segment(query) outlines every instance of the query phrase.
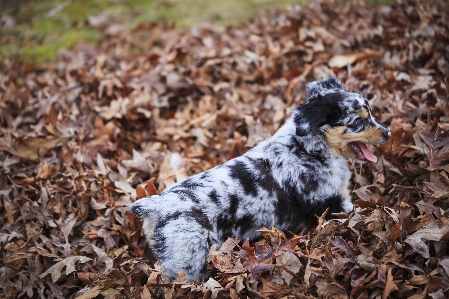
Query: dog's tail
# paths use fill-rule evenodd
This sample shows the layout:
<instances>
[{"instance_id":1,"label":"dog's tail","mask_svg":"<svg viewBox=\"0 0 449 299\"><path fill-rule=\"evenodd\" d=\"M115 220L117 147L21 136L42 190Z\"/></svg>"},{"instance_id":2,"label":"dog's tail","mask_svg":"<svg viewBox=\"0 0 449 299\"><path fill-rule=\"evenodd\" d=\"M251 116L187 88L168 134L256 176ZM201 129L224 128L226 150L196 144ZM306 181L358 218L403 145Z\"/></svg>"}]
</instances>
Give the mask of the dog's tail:
<instances>
[{"instance_id":1,"label":"dog's tail","mask_svg":"<svg viewBox=\"0 0 449 299\"><path fill-rule=\"evenodd\" d=\"M143 198L136 201L130 206L130 210L132 214L138 217L144 217L150 215L148 214L153 214L156 212L158 204L154 202L157 201L161 197L158 195L154 195L147 197Z\"/></svg>"}]
</instances>

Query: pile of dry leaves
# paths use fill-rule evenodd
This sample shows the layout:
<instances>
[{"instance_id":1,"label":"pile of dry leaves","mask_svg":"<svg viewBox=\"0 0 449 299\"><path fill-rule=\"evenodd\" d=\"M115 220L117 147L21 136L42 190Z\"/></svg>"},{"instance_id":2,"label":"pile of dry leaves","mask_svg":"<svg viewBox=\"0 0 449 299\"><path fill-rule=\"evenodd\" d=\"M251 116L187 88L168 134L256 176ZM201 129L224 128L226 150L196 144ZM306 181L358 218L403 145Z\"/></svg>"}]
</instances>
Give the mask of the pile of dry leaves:
<instances>
[{"instance_id":1,"label":"pile of dry leaves","mask_svg":"<svg viewBox=\"0 0 449 299\"><path fill-rule=\"evenodd\" d=\"M77 50L61 52L55 60L45 65L30 65L6 61L0 67L0 298L7 298L216 298L262 297L317 298L427 298L440 299L449 297L449 104L449 6L441 2L400 1L391 6L370 7L360 4L311 3L306 9L297 6L284 13L266 13L240 27L222 28L202 24L182 33L169 24L144 24L127 33L113 22L95 22L108 37L98 48L82 46ZM336 75L349 90L358 91L369 99L375 116L391 126L393 138L375 151L379 158L376 164L354 165L353 196L359 207L357 211L299 236L287 236L275 229L262 229L264 239L256 244L230 239L219 248L213 246L208 257L213 278L202 284L186 282L181 272L176 283L168 283L157 262L152 259L140 229L140 221L129 213L128 206L138 197L160 191L177 181L239 155L276 131L294 108L305 99L305 82Z\"/></svg>"}]
</instances>

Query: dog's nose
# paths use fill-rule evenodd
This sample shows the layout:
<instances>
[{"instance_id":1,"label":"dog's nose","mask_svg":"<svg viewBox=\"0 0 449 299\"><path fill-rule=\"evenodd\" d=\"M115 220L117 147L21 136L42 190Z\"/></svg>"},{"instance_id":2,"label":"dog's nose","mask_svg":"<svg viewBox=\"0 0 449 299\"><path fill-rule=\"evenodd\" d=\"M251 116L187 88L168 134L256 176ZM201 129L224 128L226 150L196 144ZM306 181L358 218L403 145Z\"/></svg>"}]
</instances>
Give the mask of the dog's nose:
<instances>
[{"instance_id":1,"label":"dog's nose","mask_svg":"<svg viewBox=\"0 0 449 299\"><path fill-rule=\"evenodd\" d=\"M389 130L384 130L383 132L383 136L387 139L389 139L390 138L392 133L391 134L391 130L387 129Z\"/></svg>"}]
</instances>

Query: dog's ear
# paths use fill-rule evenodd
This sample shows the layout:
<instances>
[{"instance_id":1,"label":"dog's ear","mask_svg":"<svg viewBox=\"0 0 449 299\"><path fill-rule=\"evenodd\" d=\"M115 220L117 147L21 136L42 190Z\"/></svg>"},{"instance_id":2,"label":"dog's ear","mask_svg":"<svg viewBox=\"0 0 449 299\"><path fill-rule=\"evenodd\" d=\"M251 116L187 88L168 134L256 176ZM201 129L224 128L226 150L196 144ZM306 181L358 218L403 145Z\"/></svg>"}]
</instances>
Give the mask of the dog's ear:
<instances>
[{"instance_id":1,"label":"dog's ear","mask_svg":"<svg viewBox=\"0 0 449 299\"><path fill-rule=\"evenodd\" d=\"M343 93L338 92L322 95L318 94L310 98L303 104L298 106L293 113L293 121L296 127L296 134L299 136L305 136L321 125L333 122L341 116L342 111L339 105L343 97Z\"/></svg>"},{"instance_id":2,"label":"dog's ear","mask_svg":"<svg viewBox=\"0 0 449 299\"><path fill-rule=\"evenodd\" d=\"M313 97L319 94L322 94L324 90L325 91L331 89L341 89L342 91L346 91L345 89L337 79L333 77L332 77L318 81L311 82L306 84L306 87L307 93L309 97Z\"/></svg>"}]
</instances>

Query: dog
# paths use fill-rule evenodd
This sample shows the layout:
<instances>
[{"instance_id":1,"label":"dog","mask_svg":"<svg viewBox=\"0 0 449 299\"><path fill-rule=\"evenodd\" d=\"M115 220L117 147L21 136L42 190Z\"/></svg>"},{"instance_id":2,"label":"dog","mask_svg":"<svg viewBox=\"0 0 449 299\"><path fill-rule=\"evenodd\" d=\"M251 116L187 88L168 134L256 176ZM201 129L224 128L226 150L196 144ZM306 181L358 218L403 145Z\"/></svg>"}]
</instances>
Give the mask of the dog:
<instances>
[{"instance_id":1,"label":"dog","mask_svg":"<svg viewBox=\"0 0 449 299\"><path fill-rule=\"evenodd\" d=\"M294 109L292 115L275 134L241 156L175 184L158 195L146 197L134 202L130 207L132 214L144 218L143 229L155 257L161 261L171 280L184 268L187 279L199 281L208 277L205 260L208 251L212 244L220 245L228 237L248 237L253 240L261 236L254 230L271 226L297 233L306 225L317 221L315 215L320 215L329 207L328 214L353 211L353 206L348 189L351 176L347 158L363 161L377 162L376 156L368 149L366 144L382 144L391 137L390 129L373 117L367 99L357 93L347 92L335 77L305 84L309 99Z\"/></svg>"}]
</instances>

